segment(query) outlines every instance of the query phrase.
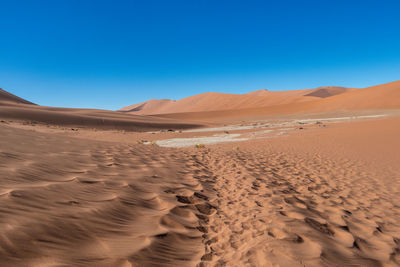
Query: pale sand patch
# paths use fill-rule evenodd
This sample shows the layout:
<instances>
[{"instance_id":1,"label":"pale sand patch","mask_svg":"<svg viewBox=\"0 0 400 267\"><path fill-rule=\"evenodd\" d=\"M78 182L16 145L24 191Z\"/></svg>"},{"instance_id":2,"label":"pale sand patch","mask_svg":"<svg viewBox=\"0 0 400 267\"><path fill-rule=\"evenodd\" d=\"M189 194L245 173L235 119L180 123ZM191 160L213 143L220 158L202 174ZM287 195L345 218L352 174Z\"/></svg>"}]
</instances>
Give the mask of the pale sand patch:
<instances>
[{"instance_id":1,"label":"pale sand patch","mask_svg":"<svg viewBox=\"0 0 400 267\"><path fill-rule=\"evenodd\" d=\"M204 132L202 133L225 131L223 132L234 131L255 130L243 134L233 133L215 134L211 136L176 138L161 140L154 142L161 147L169 147L180 148L194 146L198 144L211 145L220 143L244 141L257 138L267 138L277 136L284 135L289 131L296 129L294 126L313 125L320 123L335 123L349 121L355 121L365 119L374 119L386 117L386 115L379 115L352 116L340 117L305 119L299 119L290 121L276 122L262 122L249 124L231 125L227 126L206 128L186 130L185 133L191 133ZM147 142L144 144L149 144L152 142Z\"/></svg>"},{"instance_id":2,"label":"pale sand patch","mask_svg":"<svg viewBox=\"0 0 400 267\"><path fill-rule=\"evenodd\" d=\"M312 123L323 122L350 121L366 119L371 119L382 118L388 115L385 114L379 114L375 115L369 115L353 116L339 117L321 118L299 119L279 122L273 121L264 121L255 123L247 124L230 125L218 127L200 128L187 130L183 131L188 133L205 132L231 131L238 131L254 129L265 128L269 128L290 127L295 126L301 123Z\"/></svg>"},{"instance_id":3,"label":"pale sand patch","mask_svg":"<svg viewBox=\"0 0 400 267\"><path fill-rule=\"evenodd\" d=\"M337 117L326 118L314 119L304 119L296 120L299 122L308 122L327 121L348 121L352 120L369 119L382 118L388 115L384 114L378 114L376 115L371 115L355 116Z\"/></svg>"},{"instance_id":4,"label":"pale sand patch","mask_svg":"<svg viewBox=\"0 0 400 267\"><path fill-rule=\"evenodd\" d=\"M240 134L214 134L216 135L202 137L184 138L176 138L156 141L156 145L163 147L171 147L178 148L194 146L200 144L208 145L221 143L232 142L245 141L249 139L250 138L238 138L242 135Z\"/></svg>"}]
</instances>

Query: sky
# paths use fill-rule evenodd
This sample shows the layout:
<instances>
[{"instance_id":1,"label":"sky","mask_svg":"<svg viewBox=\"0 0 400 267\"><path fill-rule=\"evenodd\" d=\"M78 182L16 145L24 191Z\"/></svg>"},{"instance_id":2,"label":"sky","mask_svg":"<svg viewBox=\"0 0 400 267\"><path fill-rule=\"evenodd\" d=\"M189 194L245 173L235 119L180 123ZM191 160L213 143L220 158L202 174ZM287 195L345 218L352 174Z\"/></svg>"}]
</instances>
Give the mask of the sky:
<instances>
[{"instance_id":1,"label":"sky","mask_svg":"<svg viewBox=\"0 0 400 267\"><path fill-rule=\"evenodd\" d=\"M311 88L323 86L367 87L400 79L400 0L320 0L240 1L211 0L155 1L53 0L0 0L0 87L29 101L48 106L99 108L112 110L151 99L179 99L192 95L206 92L243 93L261 89L277 91Z\"/></svg>"}]
</instances>

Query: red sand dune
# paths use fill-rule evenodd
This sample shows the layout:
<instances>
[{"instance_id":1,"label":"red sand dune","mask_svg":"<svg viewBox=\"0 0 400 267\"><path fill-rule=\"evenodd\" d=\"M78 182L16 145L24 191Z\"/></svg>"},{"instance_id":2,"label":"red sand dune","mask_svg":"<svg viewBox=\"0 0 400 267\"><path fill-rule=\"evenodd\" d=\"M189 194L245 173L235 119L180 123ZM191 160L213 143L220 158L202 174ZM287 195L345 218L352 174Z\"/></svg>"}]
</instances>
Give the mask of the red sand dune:
<instances>
[{"instance_id":1,"label":"red sand dune","mask_svg":"<svg viewBox=\"0 0 400 267\"><path fill-rule=\"evenodd\" d=\"M337 87L322 87L315 89L309 89L286 91L269 91L264 89L244 94L231 94L210 92L192 96L177 101L169 100L152 100L122 108L120 111L125 111L134 114L144 114L148 115L190 112L198 112L224 110L235 110L290 104L313 101L317 98L322 98L344 93L353 90L349 88Z\"/></svg>"},{"instance_id":2,"label":"red sand dune","mask_svg":"<svg viewBox=\"0 0 400 267\"><path fill-rule=\"evenodd\" d=\"M321 108L325 107L331 110L338 109L395 109L400 108L400 81L397 81L389 83L365 88L361 90L355 90L342 95L338 95L322 100L319 105Z\"/></svg>"},{"instance_id":3,"label":"red sand dune","mask_svg":"<svg viewBox=\"0 0 400 267\"><path fill-rule=\"evenodd\" d=\"M349 111L400 109L400 81L389 83L355 90L350 89L343 93L327 97L323 97L327 91L331 93L338 90L335 88L332 90L324 90L328 88L320 88L308 91L307 94L313 92L321 96L320 97L312 96L305 96L301 95L307 90L301 90L282 92L270 92L272 97L264 96L268 101L266 105L262 107L255 105L252 107L237 108L227 109L190 112L179 112L168 114L160 114L156 116L167 118L171 118L183 120L188 119L202 121L224 122L228 121L252 119L262 119L270 116L304 114Z\"/></svg>"}]
</instances>

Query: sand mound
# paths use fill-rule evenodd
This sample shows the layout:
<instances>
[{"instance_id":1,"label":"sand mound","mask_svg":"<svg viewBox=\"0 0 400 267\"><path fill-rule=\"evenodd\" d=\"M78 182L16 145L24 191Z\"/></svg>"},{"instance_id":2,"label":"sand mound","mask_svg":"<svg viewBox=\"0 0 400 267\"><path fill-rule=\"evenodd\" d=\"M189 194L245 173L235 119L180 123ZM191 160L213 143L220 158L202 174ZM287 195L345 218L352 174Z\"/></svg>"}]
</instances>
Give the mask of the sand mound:
<instances>
[{"instance_id":1,"label":"sand mound","mask_svg":"<svg viewBox=\"0 0 400 267\"><path fill-rule=\"evenodd\" d=\"M3 102L9 103L24 104L29 104L34 105L34 103L28 101L12 94L0 88L0 103Z\"/></svg>"}]
</instances>

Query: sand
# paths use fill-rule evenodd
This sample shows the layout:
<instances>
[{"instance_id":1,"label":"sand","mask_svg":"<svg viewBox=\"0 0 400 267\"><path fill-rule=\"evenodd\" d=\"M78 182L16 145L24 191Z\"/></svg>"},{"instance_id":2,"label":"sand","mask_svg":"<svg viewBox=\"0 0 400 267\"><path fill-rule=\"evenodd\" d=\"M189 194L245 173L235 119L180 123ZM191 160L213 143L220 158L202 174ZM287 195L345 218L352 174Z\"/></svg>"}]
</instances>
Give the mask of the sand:
<instances>
[{"instance_id":1,"label":"sand","mask_svg":"<svg viewBox=\"0 0 400 267\"><path fill-rule=\"evenodd\" d=\"M215 111L226 110L240 110L249 108L264 107L279 105L287 105L296 103L311 102L318 100L318 99L346 93L354 90L353 88L335 87L321 87L314 89L308 89L285 91L269 91L264 89L244 94L231 94L210 92L192 96L175 101L166 99L154 99L141 103L123 107L121 111L133 114L151 115L177 113Z\"/></svg>"},{"instance_id":2,"label":"sand","mask_svg":"<svg viewBox=\"0 0 400 267\"><path fill-rule=\"evenodd\" d=\"M331 124L327 127L317 127L294 131L288 135L274 138L222 144L200 148L173 149L125 141L103 142L71 137L65 132L49 133L47 127L36 125L24 130L21 124L1 123L0 157L1 223L0 264L4 266L280 266L397 266L400 262L400 204L399 194L400 188L399 117L391 117ZM91 134L106 134L99 130ZM168 133L176 136L180 133Z\"/></svg>"},{"instance_id":3,"label":"sand","mask_svg":"<svg viewBox=\"0 0 400 267\"><path fill-rule=\"evenodd\" d=\"M268 92L271 94L265 96L239 95L227 96L219 94L210 93L210 97L205 96L201 96L201 101L197 102L199 96L194 96L180 100L184 109L176 108L172 108L165 111L155 112L159 118L165 118L183 120L192 120L201 123L209 123L211 122L229 124L242 121L249 121L265 119L271 119L284 116L296 116L303 117L312 114L323 114L336 116L335 113L343 113L347 114L363 112L371 112L375 114L380 111L385 112L398 111L400 108L400 81L396 81L390 83L359 89L350 89L340 94L333 94L327 97L322 97L325 93L314 96L308 96L304 95L307 91L309 94L311 89L279 92ZM193 97L196 101L188 101Z\"/></svg>"},{"instance_id":4,"label":"sand","mask_svg":"<svg viewBox=\"0 0 400 267\"><path fill-rule=\"evenodd\" d=\"M20 104L9 103L5 104L0 102L0 118L7 121L17 121L29 124L39 124L52 126L76 128L76 127L93 129L112 130L121 130L141 132L153 130L184 129L194 128L204 126L204 123L194 122L190 120L181 120L166 118L160 118L153 116L146 116L134 115L113 111L89 109L67 108L59 108Z\"/></svg>"},{"instance_id":5,"label":"sand","mask_svg":"<svg viewBox=\"0 0 400 267\"><path fill-rule=\"evenodd\" d=\"M389 99L386 107L374 88L361 95L359 99L378 98L376 103L355 103L350 110L338 110L338 104L348 107L347 101L359 93L348 92L328 97L312 97L331 105L320 109L318 104L308 102L307 107L316 113L285 113L282 106L267 114L263 108L237 112L219 111L222 116L208 117L188 112L180 115L148 116L109 111L42 107L20 102L4 101L0 106L0 266L265 266L400 266L400 110L396 108L398 99ZM397 87L392 84L382 87L390 97L397 93ZM307 103L291 104L292 111ZM263 91L254 95L270 94ZM180 144L171 149L170 144ZM194 146L201 141L203 146Z\"/></svg>"},{"instance_id":6,"label":"sand","mask_svg":"<svg viewBox=\"0 0 400 267\"><path fill-rule=\"evenodd\" d=\"M390 121L318 129L296 135L274 139L237 144L239 150L225 145L217 150L212 149L207 153L198 153L198 159L206 166L210 166L213 177L212 181L218 197L217 203L218 211L210 226L211 231L207 238L210 244L207 248L213 265L220 264L230 266L396 266L400 265L399 256L400 211L399 201L400 168L398 164L400 157L398 136L400 119ZM368 134L357 141L358 130L367 130ZM384 136L387 140L378 140ZM367 146L373 140L373 146ZM371 127L379 127L371 131Z\"/></svg>"},{"instance_id":7,"label":"sand","mask_svg":"<svg viewBox=\"0 0 400 267\"><path fill-rule=\"evenodd\" d=\"M0 104L22 104L35 105L35 104L31 102L17 96L0 88Z\"/></svg>"},{"instance_id":8,"label":"sand","mask_svg":"<svg viewBox=\"0 0 400 267\"><path fill-rule=\"evenodd\" d=\"M191 266L200 261L202 249L202 233L198 231L199 221L196 215L201 213L178 201L177 196L186 196L203 190L201 184L193 177L185 157L178 157L174 151L163 150L160 154L156 147L146 146L135 146L117 143L93 142L1 126L0 131L1 138L0 143L0 216L1 220L0 259L0 266L148 266L156 264L163 266ZM204 200L199 199L198 205L204 205Z\"/></svg>"}]
</instances>

